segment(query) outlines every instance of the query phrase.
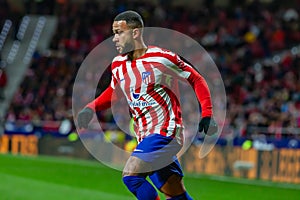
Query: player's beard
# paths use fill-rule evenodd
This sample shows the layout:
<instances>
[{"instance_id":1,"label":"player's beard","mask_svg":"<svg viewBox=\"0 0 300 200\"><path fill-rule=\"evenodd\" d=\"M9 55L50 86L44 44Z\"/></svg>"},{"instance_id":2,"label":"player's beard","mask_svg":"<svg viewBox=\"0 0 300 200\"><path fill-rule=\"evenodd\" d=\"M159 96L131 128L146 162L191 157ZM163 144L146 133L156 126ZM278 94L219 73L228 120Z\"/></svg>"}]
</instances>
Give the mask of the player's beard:
<instances>
[{"instance_id":1,"label":"player's beard","mask_svg":"<svg viewBox=\"0 0 300 200\"><path fill-rule=\"evenodd\" d=\"M124 54L126 54L134 51L134 45L131 43L127 43L123 46L125 47L123 48L121 53Z\"/></svg>"}]
</instances>

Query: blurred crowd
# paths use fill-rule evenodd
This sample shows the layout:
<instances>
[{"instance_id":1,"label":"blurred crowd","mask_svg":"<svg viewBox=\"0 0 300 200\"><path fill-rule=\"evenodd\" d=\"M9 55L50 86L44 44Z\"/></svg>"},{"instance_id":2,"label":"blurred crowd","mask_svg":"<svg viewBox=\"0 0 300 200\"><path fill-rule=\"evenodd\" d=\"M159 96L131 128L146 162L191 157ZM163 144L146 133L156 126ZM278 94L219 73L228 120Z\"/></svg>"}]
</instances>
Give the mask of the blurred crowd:
<instances>
[{"instance_id":1,"label":"blurred crowd","mask_svg":"<svg viewBox=\"0 0 300 200\"><path fill-rule=\"evenodd\" d=\"M30 14L56 15L58 19L58 27L50 47L52 54L46 56L36 52L24 79L13 99L7 114L7 120L30 120L34 121L51 120L55 121L70 118L72 105L72 88L77 71L85 57L95 46L111 35L111 25L113 17L119 12L129 9L134 9L141 13L145 19L145 26L162 27L177 30L197 40L209 53L215 62L222 76L225 86L227 98L227 112L224 134L231 134L248 137L254 134L264 133L279 138L287 136L298 137L296 133L300 133L300 36L300 1L294 1L284 2L276 0L271 3L262 3L256 0L247 2L228 1L230 6L217 6L211 0L203 1L202 5L191 8L180 5L174 5L169 1L124 1L116 0L99 3L93 0L76 3L67 0L47 1L24 1L25 12L14 10L2 0L1 11L2 19ZM106 120L113 120L109 116Z\"/></svg>"},{"instance_id":2,"label":"blurred crowd","mask_svg":"<svg viewBox=\"0 0 300 200\"><path fill-rule=\"evenodd\" d=\"M4 88L6 87L7 83L7 77L5 69L5 67L1 65L1 62L0 65L0 101L4 100L5 99L4 92Z\"/></svg>"}]
</instances>

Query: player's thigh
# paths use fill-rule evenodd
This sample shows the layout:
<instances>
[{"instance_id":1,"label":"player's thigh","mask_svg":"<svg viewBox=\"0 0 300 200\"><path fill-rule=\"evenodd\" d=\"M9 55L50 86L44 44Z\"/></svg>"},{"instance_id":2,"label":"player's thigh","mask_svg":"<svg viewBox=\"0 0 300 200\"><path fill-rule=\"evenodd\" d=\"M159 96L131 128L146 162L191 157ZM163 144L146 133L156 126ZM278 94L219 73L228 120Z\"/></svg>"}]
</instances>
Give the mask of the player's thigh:
<instances>
[{"instance_id":1,"label":"player's thigh","mask_svg":"<svg viewBox=\"0 0 300 200\"><path fill-rule=\"evenodd\" d=\"M172 197L177 196L184 193L185 192L185 188L183 183L182 176L181 176L177 174L174 174L170 176L165 183L160 189L160 191L164 193L168 199L169 198Z\"/></svg>"},{"instance_id":2,"label":"player's thigh","mask_svg":"<svg viewBox=\"0 0 300 200\"><path fill-rule=\"evenodd\" d=\"M145 176L149 174L151 170L150 164L146 162L139 158L134 156L130 156L126 163L124 168L123 171L123 177L126 176L136 176L145 175Z\"/></svg>"}]
</instances>

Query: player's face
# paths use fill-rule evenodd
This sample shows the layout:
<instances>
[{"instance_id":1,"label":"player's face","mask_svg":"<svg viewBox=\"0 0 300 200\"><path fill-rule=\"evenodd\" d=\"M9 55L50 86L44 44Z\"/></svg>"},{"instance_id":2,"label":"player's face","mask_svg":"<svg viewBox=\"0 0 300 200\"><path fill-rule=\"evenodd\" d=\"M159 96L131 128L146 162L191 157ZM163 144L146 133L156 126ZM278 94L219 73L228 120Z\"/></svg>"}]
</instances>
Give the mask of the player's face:
<instances>
[{"instance_id":1,"label":"player's face","mask_svg":"<svg viewBox=\"0 0 300 200\"><path fill-rule=\"evenodd\" d=\"M120 20L122 21L114 21L112 26L112 30L114 34L113 41L115 44L116 48L119 53L126 53L133 50L134 45L133 40L132 33L132 29L129 28L125 20Z\"/></svg>"}]
</instances>

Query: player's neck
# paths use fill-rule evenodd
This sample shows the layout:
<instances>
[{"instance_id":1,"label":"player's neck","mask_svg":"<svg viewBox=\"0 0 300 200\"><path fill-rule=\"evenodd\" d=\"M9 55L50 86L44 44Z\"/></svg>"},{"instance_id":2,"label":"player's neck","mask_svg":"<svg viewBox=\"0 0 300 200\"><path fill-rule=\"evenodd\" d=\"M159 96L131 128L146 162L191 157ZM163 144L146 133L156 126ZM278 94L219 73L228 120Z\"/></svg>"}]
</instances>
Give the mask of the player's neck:
<instances>
[{"instance_id":1,"label":"player's neck","mask_svg":"<svg viewBox=\"0 0 300 200\"><path fill-rule=\"evenodd\" d=\"M130 53L130 56L131 60L134 60L142 56L146 53L147 49L147 46L143 43L141 43L135 46L135 50Z\"/></svg>"},{"instance_id":2,"label":"player's neck","mask_svg":"<svg viewBox=\"0 0 300 200\"><path fill-rule=\"evenodd\" d=\"M135 49L137 50L133 51L132 58L134 60L142 56L146 53L147 49L147 47L146 47L142 49Z\"/></svg>"}]
</instances>

